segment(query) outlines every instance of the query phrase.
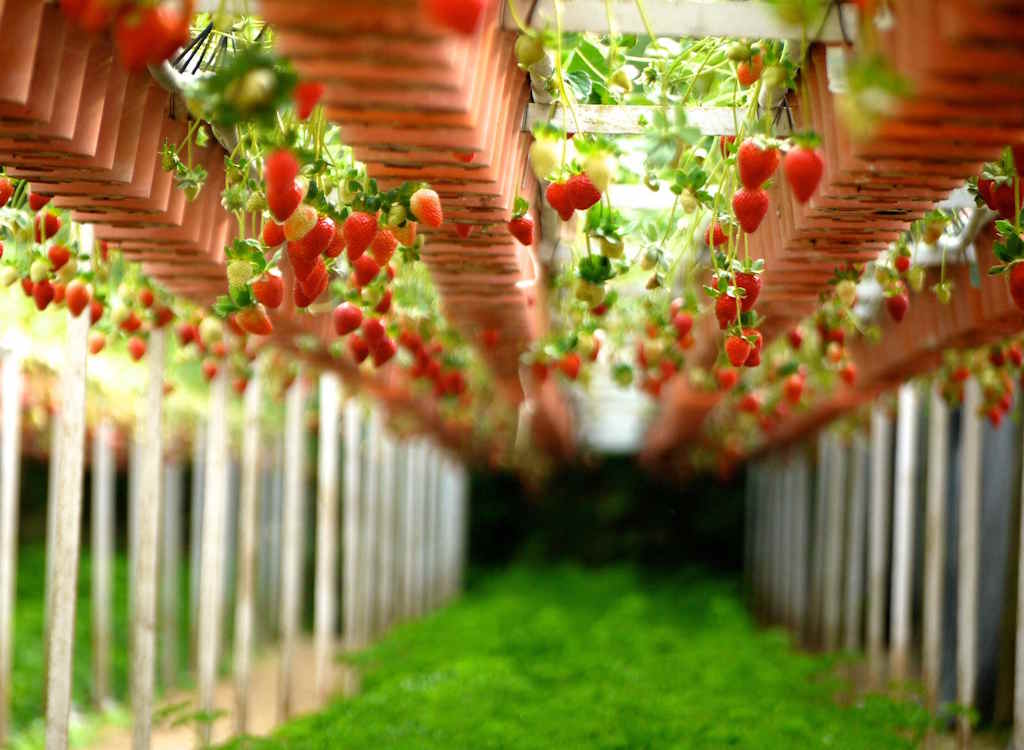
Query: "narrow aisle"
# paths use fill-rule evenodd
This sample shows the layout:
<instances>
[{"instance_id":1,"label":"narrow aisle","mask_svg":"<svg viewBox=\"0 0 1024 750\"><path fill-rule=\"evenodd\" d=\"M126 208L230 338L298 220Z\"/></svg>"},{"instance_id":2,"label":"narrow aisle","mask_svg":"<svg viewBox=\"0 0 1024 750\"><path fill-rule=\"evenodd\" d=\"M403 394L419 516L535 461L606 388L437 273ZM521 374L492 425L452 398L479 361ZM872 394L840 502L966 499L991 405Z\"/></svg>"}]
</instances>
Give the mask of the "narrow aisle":
<instances>
[{"instance_id":1,"label":"narrow aisle","mask_svg":"<svg viewBox=\"0 0 1024 750\"><path fill-rule=\"evenodd\" d=\"M733 582L691 572L655 579L626 568L585 571L574 568L514 569L482 578L461 601L423 621L401 627L379 645L352 658L362 672L362 694L351 700L338 700L325 711L287 724L268 739L225 746L275 750L334 747L415 750L474 748L757 748L761 750L824 747L872 750L913 747L928 718L919 707L873 696L843 708L832 698L843 690L827 659L795 652L781 632L756 630Z\"/></svg>"}]
</instances>

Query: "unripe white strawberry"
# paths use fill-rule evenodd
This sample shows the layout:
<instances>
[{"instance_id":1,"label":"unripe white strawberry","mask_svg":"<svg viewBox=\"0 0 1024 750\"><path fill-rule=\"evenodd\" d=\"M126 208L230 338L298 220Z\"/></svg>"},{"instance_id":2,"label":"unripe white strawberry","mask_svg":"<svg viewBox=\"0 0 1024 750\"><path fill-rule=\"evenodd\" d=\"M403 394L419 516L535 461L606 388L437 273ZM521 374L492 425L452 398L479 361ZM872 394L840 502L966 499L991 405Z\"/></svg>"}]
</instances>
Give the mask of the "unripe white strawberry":
<instances>
[{"instance_id":1,"label":"unripe white strawberry","mask_svg":"<svg viewBox=\"0 0 1024 750\"><path fill-rule=\"evenodd\" d=\"M583 279L579 279L576 284L575 293L577 298L585 302L592 308L602 303L606 295L603 285L591 283Z\"/></svg>"},{"instance_id":2,"label":"unripe white strawberry","mask_svg":"<svg viewBox=\"0 0 1024 750\"><path fill-rule=\"evenodd\" d=\"M227 276L229 287L232 291L240 289L252 278L254 273L253 264L247 260L237 259L228 263L227 270Z\"/></svg>"},{"instance_id":3,"label":"unripe white strawberry","mask_svg":"<svg viewBox=\"0 0 1024 750\"><path fill-rule=\"evenodd\" d=\"M923 288L926 273L924 267L918 265L914 265L907 271L906 276L909 286L915 293L920 292Z\"/></svg>"},{"instance_id":4,"label":"unripe white strawberry","mask_svg":"<svg viewBox=\"0 0 1024 750\"><path fill-rule=\"evenodd\" d=\"M618 166L617 161L613 155L605 153L593 153L587 159L584 168L586 175L600 192L604 193L616 175Z\"/></svg>"},{"instance_id":5,"label":"unripe white strawberry","mask_svg":"<svg viewBox=\"0 0 1024 750\"><path fill-rule=\"evenodd\" d=\"M211 316L206 316L200 323L198 329L199 336L203 343L208 345L220 341L223 337L223 324L219 319Z\"/></svg>"},{"instance_id":6,"label":"unripe white strawberry","mask_svg":"<svg viewBox=\"0 0 1024 750\"><path fill-rule=\"evenodd\" d=\"M47 278L50 270L50 265L46 260L38 259L31 264L29 274L33 283L37 283Z\"/></svg>"},{"instance_id":7,"label":"unripe white strawberry","mask_svg":"<svg viewBox=\"0 0 1024 750\"><path fill-rule=\"evenodd\" d=\"M12 266L7 265L0 267L0 284L6 287L11 286L19 277L18 271Z\"/></svg>"},{"instance_id":8,"label":"unripe white strawberry","mask_svg":"<svg viewBox=\"0 0 1024 750\"><path fill-rule=\"evenodd\" d=\"M604 256L613 259L618 259L622 257L624 253L624 243L620 240L615 240L607 238L601 238L601 251Z\"/></svg>"},{"instance_id":9,"label":"unripe white strawberry","mask_svg":"<svg viewBox=\"0 0 1024 750\"><path fill-rule=\"evenodd\" d=\"M111 310L111 321L115 326L119 326L130 318L131 312L130 308L120 301L114 304Z\"/></svg>"},{"instance_id":10,"label":"unripe white strawberry","mask_svg":"<svg viewBox=\"0 0 1024 750\"><path fill-rule=\"evenodd\" d=\"M535 141L531 146L529 152L531 166L538 180L546 180L558 166L560 162L560 152L556 143L549 139L542 138Z\"/></svg>"},{"instance_id":11,"label":"unripe white strawberry","mask_svg":"<svg viewBox=\"0 0 1024 750\"><path fill-rule=\"evenodd\" d=\"M845 307L852 307L856 301L857 293L856 283L849 279L842 279L836 286L836 296Z\"/></svg>"},{"instance_id":12,"label":"unripe white strawberry","mask_svg":"<svg viewBox=\"0 0 1024 750\"><path fill-rule=\"evenodd\" d=\"M318 219L318 214L315 208L306 204L300 204L297 208L285 222L283 226L285 236L288 241L294 242L300 240L308 234L316 224Z\"/></svg>"},{"instance_id":13,"label":"unripe white strawberry","mask_svg":"<svg viewBox=\"0 0 1024 750\"><path fill-rule=\"evenodd\" d=\"M70 282L76 276L78 271L76 258L71 257L57 272L57 277L60 282L66 284Z\"/></svg>"},{"instance_id":14,"label":"unripe white strawberry","mask_svg":"<svg viewBox=\"0 0 1024 750\"><path fill-rule=\"evenodd\" d=\"M687 188L680 193L680 204L686 214L691 214L698 208L698 201L695 195L691 189Z\"/></svg>"}]
</instances>

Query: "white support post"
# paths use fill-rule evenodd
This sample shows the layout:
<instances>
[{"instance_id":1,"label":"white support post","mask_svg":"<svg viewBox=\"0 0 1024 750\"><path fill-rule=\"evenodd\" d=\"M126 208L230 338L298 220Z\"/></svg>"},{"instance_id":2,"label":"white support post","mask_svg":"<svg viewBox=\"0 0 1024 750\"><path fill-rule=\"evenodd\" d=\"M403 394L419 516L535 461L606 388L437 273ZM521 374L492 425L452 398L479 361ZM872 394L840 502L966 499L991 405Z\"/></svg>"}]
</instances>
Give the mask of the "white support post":
<instances>
[{"instance_id":1,"label":"white support post","mask_svg":"<svg viewBox=\"0 0 1024 750\"><path fill-rule=\"evenodd\" d=\"M89 317L85 315L74 317L68 313L66 353L63 376L61 406L63 411L59 451L62 465L58 468L59 491L56 499L54 545L53 550L53 584L49 599L50 618L46 644L46 724L45 733L47 750L67 750L71 697L71 682L83 486L83 457L85 426L85 403L86 363ZM86 253L91 249L91 229L88 225L83 228L82 244Z\"/></svg>"},{"instance_id":2,"label":"white support post","mask_svg":"<svg viewBox=\"0 0 1024 750\"><path fill-rule=\"evenodd\" d=\"M138 515L144 446L142 435L143 430L137 418L132 424L128 471L129 482L127 504L128 558L128 573L127 610L130 619L134 620L136 586L135 582L138 565ZM134 628L129 630L129 648L133 651Z\"/></svg>"},{"instance_id":3,"label":"white support post","mask_svg":"<svg viewBox=\"0 0 1024 750\"><path fill-rule=\"evenodd\" d=\"M812 553L809 628L815 642L819 644L823 641L824 576L827 523L828 488L831 457L828 431L822 430L818 435L816 453L817 459L814 510L813 548Z\"/></svg>"},{"instance_id":4,"label":"white support post","mask_svg":"<svg viewBox=\"0 0 1024 750\"><path fill-rule=\"evenodd\" d=\"M440 465L438 509L438 543L437 548L438 562L437 566L438 572L437 594L438 604L446 603L449 595L450 579L449 563L450 557L450 494L452 489L451 484L450 461L447 455L442 454Z\"/></svg>"},{"instance_id":5,"label":"white support post","mask_svg":"<svg viewBox=\"0 0 1024 750\"><path fill-rule=\"evenodd\" d=\"M198 664L198 615L200 596L200 551L202 547L202 522L206 475L206 456L207 448L205 423L197 420L192 445L190 521L189 536L190 564L189 581L189 643L191 663Z\"/></svg>"},{"instance_id":6,"label":"white support post","mask_svg":"<svg viewBox=\"0 0 1024 750\"><path fill-rule=\"evenodd\" d=\"M845 455L839 434L831 434L829 444L831 469L828 477L827 504L826 514L827 518L825 548L825 568L823 577L824 601L823 611L824 633L823 643L825 651L833 651L839 646L841 606L841 579L843 524L843 503L845 483L844 459Z\"/></svg>"},{"instance_id":7,"label":"white support post","mask_svg":"<svg viewBox=\"0 0 1024 750\"><path fill-rule=\"evenodd\" d=\"M92 456L91 588L93 667L93 688L96 706L102 710L110 699L110 660L112 636L112 577L115 531L114 493L115 471L113 451L114 426L108 419L103 419L97 426L93 437Z\"/></svg>"},{"instance_id":8,"label":"white support post","mask_svg":"<svg viewBox=\"0 0 1024 750\"><path fill-rule=\"evenodd\" d=\"M224 546L228 484L227 377L226 368L221 368L211 382L208 421L205 435L206 453L204 461L205 471L200 537L199 574L198 584L200 588L197 618L197 675L200 711L212 711L219 659L223 602L223 570L225 562ZM201 746L209 745L212 727L204 721L198 725L199 741Z\"/></svg>"},{"instance_id":9,"label":"white support post","mask_svg":"<svg viewBox=\"0 0 1024 750\"><path fill-rule=\"evenodd\" d=\"M453 594L458 595L462 592L464 571L466 566L469 516L468 496L469 490L469 478L464 465L460 462L456 466L456 483L455 500L456 504L455 527L456 541L455 556L454 589Z\"/></svg>"},{"instance_id":10,"label":"white support post","mask_svg":"<svg viewBox=\"0 0 1024 750\"><path fill-rule=\"evenodd\" d=\"M782 569L783 620L787 628L797 633L797 624L794 605L795 589L794 562L792 553L794 540L794 491L796 478L794 457L788 450L783 457L783 475L782 494L780 499L782 527L781 535L782 543L779 551Z\"/></svg>"},{"instance_id":11,"label":"white support post","mask_svg":"<svg viewBox=\"0 0 1024 750\"><path fill-rule=\"evenodd\" d=\"M405 605L407 600L408 580L406 576L407 570L407 521L409 514L407 486L407 469L410 452L410 440L403 438L396 442L394 469L394 501L395 505L394 516L394 553L393 557L394 579L392 618L396 623L406 619Z\"/></svg>"},{"instance_id":12,"label":"white support post","mask_svg":"<svg viewBox=\"0 0 1024 750\"><path fill-rule=\"evenodd\" d=\"M182 529L181 525L183 492L182 469L180 461L176 458L167 462L163 469L163 507L160 573L160 616L161 679L164 687L176 686L179 669L178 642L179 634L179 605L180 591L179 578L181 561Z\"/></svg>"},{"instance_id":13,"label":"white support post","mask_svg":"<svg viewBox=\"0 0 1024 750\"><path fill-rule=\"evenodd\" d=\"M20 482L21 400L23 381L20 352L8 349L0 362L0 746L6 745L11 733L9 715L12 696L11 683L13 656L13 623L17 558L18 503Z\"/></svg>"},{"instance_id":14,"label":"white support post","mask_svg":"<svg viewBox=\"0 0 1024 750\"><path fill-rule=\"evenodd\" d=\"M57 496L59 491L59 470L61 465L60 456L61 440L60 442L62 409L58 402L50 420L48 479L47 489L46 538L46 553L45 557L46 571L44 599L44 627L48 631L50 619L49 609L52 587L54 557L51 551L55 549L56 519ZM56 374L58 383L62 383L62 375L59 369Z\"/></svg>"},{"instance_id":15,"label":"white support post","mask_svg":"<svg viewBox=\"0 0 1024 750\"><path fill-rule=\"evenodd\" d=\"M432 522L431 513L431 501L435 460L436 456L434 444L428 441L425 445L422 472L422 488L420 500L420 547L419 551L420 567L419 579L420 587L418 594L418 614L424 614L430 612L430 602L429 598L431 578L430 563L430 551Z\"/></svg>"},{"instance_id":16,"label":"white support post","mask_svg":"<svg viewBox=\"0 0 1024 750\"><path fill-rule=\"evenodd\" d=\"M417 525L419 514L418 504L420 495L419 475L422 453L422 444L420 440L411 440L406 442L406 456L403 489L404 498L403 535L403 552L404 574L403 605L402 610L404 619L412 618L416 613L417 579L419 564L417 541L419 532Z\"/></svg>"},{"instance_id":17,"label":"white support post","mask_svg":"<svg viewBox=\"0 0 1024 750\"><path fill-rule=\"evenodd\" d=\"M316 514L316 551L314 626L315 644L314 686L319 702L326 702L332 687L330 678L336 638L337 608L337 558L339 514L338 501L338 478L340 402L340 383L337 375L331 372L323 372L319 379L319 416L317 509Z\"/></svg>"},{"instance_id":18,"label":"white support post","mask_svg":"<svg viewBox=\"0 0 1024 750\"><path fill-rule=\"evenodd\" d=\"M368 643L374 632L374 593L379 582L378 572L376 564L376 538L378 521L379 476L381 433L381 419L377 407L371 407L369 416L365 449L365 465L366 473L363 484L361 499L362 510L361 514L360 545L361 550L359 600L360 629L363 644Z\"/></svg>"},{"instance_id":19,"label":"white support post","mask_svg":"<svg viewBox=\"0 0 1024 750\"><path fill-rule=\"evenodd\" d=\"M162 433L165 351L165 330L156 329L150 332L147 357L149 371L144 414L139 425L142 440L141 475L138 490L139 505L136 509L136 561L133 621L132 697L133 719L133 750L149 750L150 744L156 662L157 572L160 529L163 446Z\"/></svg>"},{"instance_id":20,"label":"white support post","mask_svg":"<svg viewBox=\"0 0 1024 750\"><path fill-rule=\"evenodd\" d=\"M279 684L278 719L283 722L291 716L294 702L294 688L293 684L295 656L300 624L301 592L301 566L303 558L304 464L304 447L303 418L305 398L305 388L301 373L288 389L285 402L285 421L284 494L282 536L281 649Z\"/></svg>"},{"instance_id":21,"label":"white support post","mask_svg":"<svg viewBox=\"0 0 1024 750\"><path fill-rule=\"evenodd\" d=\"M809 521L809 471L806 450L801 446L795 457L797 477L794 493L795 497L794 542L792 552L794 559L795 614L798 625L798 639L806 639L808 635L808 594L807 590L809 561L808 556Z\"/></svg>"},{"instance_id":22,"label":"white support post","mask_svg":"<svg viewBox=\"0 0 1024 750\"><path fill-rule=\"evenodd\" d=\"M867 478L865 470L867 448L863 434L857 433L853 440L850 468L850 498L847 515L846 598L844 617L844 646L847 651L855 652L861 648L862 622L864 583L865 518L867 507Z\"/></svg>"},{"instance_id":23,"label":"white support post","mask_svg":"<svg viewBox=\"0 0 1024 750\"><path fill-rule=\"evenodd\" d=\"M930 389L927 485L924 554L925 554L923 632L923 674L927 703L930 710L935 711L938 707L941 672L941 645L943 622L943 591L945 560L945 517L947 473L949 411L937 384Z\"/></svg>"},{"instance_id":24,"label":"white support post","mask_svg":"<svg viewBox=\"0 0 1024 750\"><path fill-rule=\"evenodd\" d=\"M961 424L961 471L958 562L959 568L957 604L958 608L957 633L957 701L963 708L968 709L974 705L977 670L977 626L980 524L982 426L980 414L982 399L980 384L973 377L966 382ZM959 723L959 736L965 745L970 742L971 730L969 718L962 714Z\"/></svg>"},{"instance_id":25,"label":"white support post","mask_svg":"<svg viewBox=\"0 0 1024 750\"><path fill-rule=\"evenodd\" d=\"M379 473L378 524L376 536L378 555L378 574L376 596L376 620L378 629L383 632L390 624L392 616L394 561L393 549L394 545L395 445L393 438L386 430L382 430L379 459L380 465Z\"/></svg>"},{"instance_id":26,"label":"white support post","mask_svg":"<svg viewBox=\"0 0 1024 750\"><path fill-rule=\"evenodd\" d=\"M869 522L869 553L867 645L872 680L877 687L881 684L884 670L883 642L888 564L889 536L891 444L891 420L884 406L876 406L871 416L871 488Z\"/></svg>"},{"instance_id":27,"label":"white support post","mask_svg":"<svg viewBox=\"0 0 1024 750\"><path fill-rule=\"evenodd\" d=\"M248 734L254 615L254 593L257 511L262 448L261 430L262 396L262 368L258 361L254 364L253 373L246 386L243 403L242 457L238 517L237 573L237 593L235 615L234 669L235 675L235 730L238 735Z\"/></svg>"},{"instance_id":28,"label":"white support post","mask_svg":"<svg viewBox=\"0 0 1024 750\"><path fill-rule=\"evenodd\" d=\"M426 583L425 587L426 609L429 613L437 608L437 560L439 501L440 464L441 456L439 447L435 444L431 446L429 482L426 497L427 514L425 555Z\"/></svg>"},{"instance_id":29,"label":"white support post","mask_svg":"<svg viewBox=\"0 0 1024 750\"><path fill-rule=\"evenodd\" d=\"M781 551L781 535L780 503L782 492L782 478L783 474L779 456L775 455L771 462L771 487L768 508L770 516L769 552L770 558L769 572L770 606L770 619L776 625L781 619L781 572L780 567Z\"/></svg>"},{"instance_id":30,"label":"white support post","mask_svg":"<svg viewBox=\"0 0 1024 750\"><path fill-rule=\"evenodd\" d=\"M344 418L345 439L344 446L344 471L343 528L344 538L343 598L345 642L347 650L354 650L364 645L360 628L361 616L358 610L358 599L359 581L362 577L359 569L360 557L360 471L362 451L360 406L354 397L349 397L345 403Z\"/></svg>"},{"instance_id":31,"label":"white support post","mask_svg":"<svg viewBox=\"0 0 1024 750\"><path fill-rule=\"evenodd\" d=\"M907 680L911 629L913 569L914 516L915 510L917 446L917 397L915 385L909 382L900 387L898 397L898 413L893 520L893 550L890 633L890 681L901 682Z\"/></svg>"}]
</instances>

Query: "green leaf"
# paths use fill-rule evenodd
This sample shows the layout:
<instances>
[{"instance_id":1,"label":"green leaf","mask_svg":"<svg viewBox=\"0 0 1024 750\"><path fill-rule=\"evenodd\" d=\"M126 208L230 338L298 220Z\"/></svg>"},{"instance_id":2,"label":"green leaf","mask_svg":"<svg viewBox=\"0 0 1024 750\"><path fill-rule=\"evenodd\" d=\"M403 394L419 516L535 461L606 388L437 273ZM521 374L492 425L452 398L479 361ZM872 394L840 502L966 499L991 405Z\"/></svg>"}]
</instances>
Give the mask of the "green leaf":
<instances>
[{"instance_id":1,"label":"green leaf","mask_svg":"<svg viewBox=\"0 0 1024 750\"><path fill-rule=\"evenodd\" d=\"M581 102L586 102L590 95L593 87L589 76L584 71L574 71L565 76L566 83L573 92L576 99Z\"/></svg>"}]
</instances>

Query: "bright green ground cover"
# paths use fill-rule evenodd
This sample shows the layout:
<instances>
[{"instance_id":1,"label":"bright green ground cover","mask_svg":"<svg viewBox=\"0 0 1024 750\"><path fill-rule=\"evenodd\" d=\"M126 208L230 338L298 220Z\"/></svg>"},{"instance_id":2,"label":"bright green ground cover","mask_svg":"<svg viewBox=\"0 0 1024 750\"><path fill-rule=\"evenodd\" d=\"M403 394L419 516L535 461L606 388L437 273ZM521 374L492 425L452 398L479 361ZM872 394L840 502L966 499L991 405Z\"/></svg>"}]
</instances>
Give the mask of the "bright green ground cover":
<instances>
[{"instance_id":1,"label":"bright green ground cover","mask_svg":"<svg viewBox=\"0 0 1024 750\"><path fill-rule=\"evenodd\" d=\"M353 658L364 674L362 694L352 700L340 700L323 712L285 725L269 740L238 740L227 747L260 750L315 750L362 748L377 750L594 749L640 749L719 750L723 748L878 750L915 747L913 738L929 719L918 707L874 696L843 708L833 699L842 688L828 659L794 652L783 633L757 630L747 614L735 584L691 573L651 580L625 568L588 573L575 568L515 569L481 579L461 601L423 621L398 628L379 645Z\"/></svg>"}]
</instances>

